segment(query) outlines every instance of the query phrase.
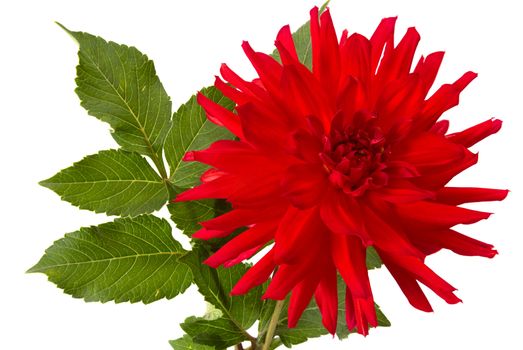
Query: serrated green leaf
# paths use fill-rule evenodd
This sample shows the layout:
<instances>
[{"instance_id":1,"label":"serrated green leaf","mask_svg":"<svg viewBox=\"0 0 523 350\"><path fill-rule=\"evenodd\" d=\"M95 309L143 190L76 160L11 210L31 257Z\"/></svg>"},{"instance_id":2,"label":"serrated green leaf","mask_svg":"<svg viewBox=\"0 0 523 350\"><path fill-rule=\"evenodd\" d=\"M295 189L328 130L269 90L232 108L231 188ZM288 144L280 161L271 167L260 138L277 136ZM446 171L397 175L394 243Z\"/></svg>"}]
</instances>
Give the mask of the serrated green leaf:
<instances>
[{"instance_id":1,"label":"serrated green leaf","mask_svg":"<svg viewBox=\"0 0 523 350\"><path fill-rule=\"evenodd\" d=\"M366 265L368 270L377 269L375 268L380 268L383 264L378 254L375 249L371 246L369 246L366 251Z\"/></svg>"},{"instance_id":2,"label":"serrated green leaf","mask_svg":"<svg viewBox=\"0 0 523 350\"><path fill-rule=\"evenodd\" d=\"M183 233L189 236L201 228L200 222L206 221L224 213L229 209L226 202L223 200L215 200L208 199L204 200L169 203L168 208L171 215L171 219L175 222L177 228L183 231Z\"/></svg>"},{"instance_id":3,"label":"serrated green leaf","mask_svg":"<svg viewBox=\"0 0 523 350\"><path fill-rule=\"evenodd\" d=\"M174 185L185 188L193 186L199 183L199 179L203 171L209 167L199 162L184 162L182 159L186 152L192 150L199 150L207 148L214 141L234 138L233 134L223 127L218 126L208 120L202 107L197 103L196 96L192 96L190 100L180 107L177 112L173 115L173 126L167 137L165 145L165 155L170 168L170 178ZM220 91L213 87L209 87L200 91L211 100L230 110L234 107L234 103L223 95Z\"/></svg>"},{"instance_id":4,"label":"serrated green leaf","mask_svg":"<svg viewBox=\"0 0 523 350\"><path fill-rule=\"evenodd\" d=\"M90 115L110 124L113 129L113 137L124 149L137 152L151 157L157 166L163 167L162 154L162 148L166 137L171 125L171 102L160 81L156 74L153 62L145 55L135 48L106 41L99 37L87 33L70 31L62 26L79 44L79 65L77 66L76 91L81 100L81 105L87 110Z\"/></svg>"},{"instance_id":5,"label":"serrated green leaf","mask_svg":"<svg viewBox=\"0 0 523 350\"><path fill-rule=\"evenodd\" d=\"M193 317L189 317L180 326L192 339L194 343L205 345L211 345L220 350L239 343L247 339L244 332L239 329L228 319L223 317L213 320L207 320L203 318Z\"/></svg>"},{"instance_id":6,"label":"serrated green leaf","mask_svg":"<svg viewBox=\"0 0 523 350\"><path fill-rule=\"evenodd\" d=\"M227 347L235 344L243 340L254 340L245 330L250 328L260 316L263 303L261 299L263 287L253 288L248 294L240 296L233 296L229 294L232 288L249 267L244 264L238 264L229 268L221 268L213 269L201 262L209 254L203 246L197 244L191 252L180 260L190 266L196 285L206 301L212 304L223 312L222 317L211 321L200 318L189 318L181 327L197 342L215 346L216 337L221 337L221 346ZM212 333L212 339L199 334L205 327L209 332L213 328L218 329L217 334Z\"/></svg>"},{"instance_id":7,"label":"serrated green leaf","mask_svg":"<svg viewBox=\"0 0 523 350\"><path fill-rule=\"evenodd\" d=\"M169 341L169 342L171 346L174 350L215 350L215 347L200 344L193 342L193 341L190 336L186 335L182 336L184 337L178 339Z\"/></svg>"},{"instance_id":8,"label":"serrated green leaf","mask_svg":"<svg viewBox=\"0 0 523 350\"><path fill-rule=\"evenodd\" d=\"M328 332L323 325L320 310L313 299L303 313L296 327L291 329L287 327L287 316L288 298L285 302L275 333L284 345L287 347L305 342L309 339L318 337L328 334ZM345 284L339 276L338 278L338 310L337 335L339 339L344 339L352 332L347 329L345 318ZM261 342L265 334L275 305L275 301L271 300L264 305L262 314L259 325L259 339ZM390 326L390 323L376 303L376 311L379 326Z\"/></svg>"},{"instance_id":9,"label":"serrated green leaf","mask_svg":"<svg viewBox=\"0 0 523 350\"><path fill-rule=\"evenodd\" d=\"M40 184L54 191L64 200L83 209L91 210L98 213L103 212L109 215L132 216L151 212L160 209L168 199L168 191L163 181L143 157L136 153L119 150L107 150L86 157L72 166L63 170L47 180L41 181Z\"/></svg>"},{"instance_id":10,"label":"serrated green leaf","mask_svg":"<svg viewBox=\"0 0 523 350\"><path fill-rule=\"evenodd\" d=\"M149 303L162 298L170 299L183 292L191 283L191 270L177 260L187 252L172 238L170 225L165 220L149 215L143 215L132 218L123 218L94 227L87 227L66 235L52 245L38 263L27 272L42 272L54 283L66 293L85 300L106 302L112 300L118 303L127 301Z\"/></svg>"},{"instance_id":11,"label":"serrated green leaf","mask_svg":"<svg viewBox=\"0 0 523 350\"><path fill-rule=\"evenodd\" d=\"M312 69L312 45L310 31L310 21L308 21L297 29L292 35L294 42L297 54L300 62L310 69ZM281 63L281 59L278 50L274 50L271 56ZM326 1L319 9L319 14L323 13L328 5L330 1Z\"/></svg>"}]
</instances>

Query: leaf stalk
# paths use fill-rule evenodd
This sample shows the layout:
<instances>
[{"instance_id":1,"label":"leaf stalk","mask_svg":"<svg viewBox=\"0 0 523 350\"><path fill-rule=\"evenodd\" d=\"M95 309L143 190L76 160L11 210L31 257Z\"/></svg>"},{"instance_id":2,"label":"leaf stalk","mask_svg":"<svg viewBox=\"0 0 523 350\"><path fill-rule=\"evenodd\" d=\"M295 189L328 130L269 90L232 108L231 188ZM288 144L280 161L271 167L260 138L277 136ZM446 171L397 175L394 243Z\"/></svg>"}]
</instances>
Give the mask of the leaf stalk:
<instances>
[{"instance_id":1,"label":"leaf stalk","mask_svg":"<svg viewBox=\"0 0 523 350\"><path fill-rule=\"evenodd\" d=\"M282 310L284 304L284 300L280 300L278 301L277 301L270 321L266 335L265 342L264 342L262 350L269 350L275 333L276 327L278 323L280 314Z\"/></svg>"}]
</instances>

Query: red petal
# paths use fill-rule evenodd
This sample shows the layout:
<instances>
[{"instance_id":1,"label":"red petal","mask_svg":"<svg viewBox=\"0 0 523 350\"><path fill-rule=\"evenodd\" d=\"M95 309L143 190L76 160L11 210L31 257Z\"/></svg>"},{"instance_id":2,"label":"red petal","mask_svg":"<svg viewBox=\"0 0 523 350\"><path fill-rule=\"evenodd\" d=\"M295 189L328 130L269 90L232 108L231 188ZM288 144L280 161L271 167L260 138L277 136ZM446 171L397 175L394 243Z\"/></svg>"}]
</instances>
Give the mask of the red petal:
<instances>
[{"instance_id":1,"label":"red petal","mask_svg":"<svg viewBox=\"0 0 523 350\"><path fill-rule=\"evenodd\" d=\"M254 248L267 243L268 242L273 239L276 227L273 223L262 223L256 225L235 237L224 245L216 252L207 259L203 263L215 268L228 261L236 258L241 254Z\"/></svg>"},{"instance_id":2,"label":"red petal","mask_svg":"<svg viewBox=\"0 0 523 350\"><path fill-rule=\"evenodd\" d=\"M323 151L323 144L320 138L315 137L308 132L302 129L298 129L292 136L293 154L297 157L302 160L308 161L310 163L319 163L318 155Z\"/></svg>"},{"instance_id":3,"label":"red petal","mask_svg":"<svg viewBox=\"0 0 523 350\"><path fill-rule=\"evenodd\" d=\"M230 295L239 295L247 293L251 289L265 282L270 276L276 266L273 259L273 253L271 249L265 256L246 272L236 284L231 291Z\"/></svg>"},{"instance_id":4,"label":"red petal","mask_svg":"<svg viewBox=\"0 0 523 350\"><path fill-rule=\"evenodd\" d=\"M436 201L451 205L457 205L465 203L491 201L499 201L505 199L509 191L505 190L482 188L460 187L446 187L439 190L436 194Z\"/></svg>"},{"instance_id":5,"label":"red petal","mask_svg":"<svg viewBox=\"0 0 523 350\"><path fill-rule=\"evenodd\" d=\"M288 328L294 328L297 324L306 307L310 304L310 302L318 284L318 278L315 276L309 276L297 285L292 291L289 303L288 312Z\"/></svg>"},{"instance_id":6,"label":"red petal","mask_svg":"<svg viewBox=\"0 0 523 350\"><path fill-rule=\"evenodd\" d=\"M425 190L412 185L409 181L396 179L391 179L387 186L380 189L375 192L383 199L388 202L395 203L403 203L416 202L422 200L429 199L433 199L435 196L434 192Z\"/></svg>"},{"instance_id":7,"label":"red petal","mask_svg":"<svg viewBox=\"0 0 523 350\"><path fill-rule=\"evenodd\" d=\"M273 205L265 208L261 210L257 209L235 209L212 219L201 223L202 226L210 230L223 230L231 232L237 228L247 226L259 222L271 220L278 218L285 213L287 206L279 205L276 203Z\"/></svg>"},{"instance_id":8,"label":"red petal","mask_svg":"<svg viewBox=\"0 0 523 350\"><path fill-rule=\"evenodd\" d=\"M193 188L187 190L177 195L174 202L178 202L211 198L227 198L231 190L231 188L235 188L237 185L237 181L234 177L230 176L223 176L213 181L203 183Z\"/></svg>"},{"instance_id":9,"label":"red petal","mask_svg":"<svg viewBox=\"0 0 523 350\"><path fill-rule=\"evenodd\" d=\"M407 256L389 255L389 258L400 268L425 285L434 291L434 292L448 303L453 304L460 302L461 300L453 294L456 289L427 267L422 261L415 257ZM387 258L382 251L380 256Z\"/></svg>"},{"instance_id":10,"label":"red petal","mask_svg":"<svg viewBox=\"0 0 523 350\"><path fill-rule=\"evenodd\" d=\"M354 33L344 43L340 45L341 65L342 63L341 72L341 77L351 76L357 79L364 86L368 87L369 81L371 77L371 54L371 44L369 40L360 34Z\"/></svg>"},{"instance_id":11,"label":"red petal","mask_svg":"<svg viewBox=\"0 0 523 350\"><path fill-rule=\"evenodd\" d=\"M319 61L313 61L313 71L314 73L322 84L325 90L328 91L328 96L335 96L338 88L340 73L340 65L339 46L329 9L326 9L320 16L320 45L313 45L313 50L320 46L320 52L318 56Z\"/></svg>"},{"instance_id":12,"label":"red petal","mask_svg":"<svg viewBox=\"0 0 523 350\"><path fill-rule=\"evenodd\" d=\"M282 189L282 194L289 199L292 204L296 207L302 209L308 208L318 203L324 193L326 184L326 172L320 165L314 164L301 164L289 167L281 183Z\"/></svg>"},{"instance_id":13,"label":"red petal","mask_svg":"<svg viewBox=\"0 0 523 350\"><path fill-rule=\"evenodd\" d=\"M218 230L210 230L206 228L202 228L194 233L191 238L195 238L205 240L216 238L222 238L228 236L232 231L226 230L228 231Z\"/></svg>"},{"instance_id":14,"label":"red petal","mask_svg":"<svg viewBox=\"0 0 523 350\"><path fill-rule=\"evenodd\" d=\"M374 306L373 298L366 265L366 249L363 245L361 239L355 236L331 233L332 242L333 256L335 264L345 282L350 289L352 300L351 305L354 306L354 315L359 333L366 335L368 332L368 322L373 326L377 326L377 321ZM348 313L352 310L346 310Z\"/></svg>"},{"instance_id":15,"label":"red petal","mask_svg":"<svg viewBox=\"0 0 523 350\"><path fill-rule=\"evenodd\" d=\"M275 96L279 96L280 92L279 86L282 72L282 67L274 58L264 53L254 51L251 47L248 42L244 41L242 47L245 53L251 62L265 88Z\"/></svg>"},{"instance_id":16,"label":"red petal","mask_svg":"<svg viewBox=\"0 0 523 350\"><path fill-rule=\"evenodd\" d=\"M383 261L385 265L412 306L422 311L428 312L432 312L433 310L429 302L421 288L418 283L416 279L399 267L387 259L382 257Z\"/></svg>"},{"instance_id":17,"label":"red petal","mask_svg":"<svg viewBox=\"0 0 523 350\"><path fill-rule=\"evenodd\" d=\"M215 87L220 90L223 94L225 96L233 101L237 104L241 104L245 103L250 100L249 99L249 98L246 94L227 84L221 79L217 76L215 78Z\"/></svg>"},{"instance_id":18,"label":"red petal","mask_svg":"<svg viewBox=\"0 0 523 350\"><path fill-rule=\"evenodd\" d=\"M348 330L350 331L357 327L358 324L356 320L355 308L352 295L349 287L347 285L346 289L345 300L345 317Z\"/></svg>"},{"instance_id":19,"label":"red petal","mask_svg":"<svg viewBox=\"0 0 523 350\"><path fill-rule=\"evenodd\" d=\"M414 73L419 75L423 83L423 88L424 96L426 96L430 89L433 84L440 66L442 62L444 56L444 52L435 52L428 55L425 59L421 58L419 62L414 71Z\"/></svg>"},{"instance_id":20,"label":"red petal","mask_svg":"<svg viewBox=\"0 0 523 350\"><path fill-rule=\"evenodd\" d=\"M420 87L421 82L417 75L410 75L398 80L396 80L388 84L386 89L382 93L376 103L376 110L379 124L386 133L390 128L396 124L409 124L418 112L423 102L424 96Z\"/></svg>"},{"instance_id":21,"label":"red petal","mask_svg":"<svg viewBox=\"0 0 523 350\"><path fill-rule=\"evenodd\" d=\"M502 121L497 119L490 119L465 130L454 134L447 135L447 138L453 142L460 144L466 147L470 147L489 136L496 133L500 130L502 125Z\"/></svg>"},{"instance_id":22,"label":"red petal","mask_svg":"<svg viewBox=\"0 0 523 350\"><path fill-rule=\"evenodd\" d=\"M200 180L202 183L209 182L216 180L221 177L226 175L228 174L220 170L213 168L211 168L207 170L201 175Z\"/></svg>"},{"instance_id":23,"label":"red petal","mask_svg":"<svg viewBox=\"0 0 523 350\"><path fill-rule=\"evenodd\" d=\"M264 247L265 244L261 244L243 252L238 255L237 257L227 261L223 263L224 268L228 268L240 263L247 259L249 259L260 250Z\"/></svg>"},{"instance_id":24,"label":"red petal","mask_svg":"<svg viewBox=\"0 0 523 350\"><path fill-rule=\"evenodd\" d=\"M290 29L291 28L287 25L282 27L279 32L277 36L275 44L280 54L281 59L283 64L288 64L295 63L299 62L293 38Z\"/></svg>"},{"instance_id":25,"label":"red petal","mask_svg":"<svg viewBox=\"0 0 523 350\"><path fill-rule=\"evenodd\" d=\"M325 328L333 335L335 334L337 326L338 306L337 283L337 274L334 266L325 266L323 270L323 277L317 287L315 294L316 301L322 315L322 322Z\"/></svg>"},{"instance_id":26,"label":"red petal","mask_svg":"<svg viewBox=\"0 0 523 350\"><path fill-rule=\"evenodd\" d=\"M447 120L441 120L437 122L431 127L430 132L432 132L441 135L445 135L447 132L450 125L450 122Z\"/></svg>"},{"instance_id":27,"label":"red petal","mask_svg":"<svg viewBox=\"0 0 523 350\"><path fill-rule=\"evenodd\" d=\"M336 130L345 130L351 123L355 114L360 111L368 108L368 100L362 84L351 76L349 76L344 86L342 87L338 96L337 107L342 113L340 115L341 119L338 125L334 126L336 120L333 120L333 127Z\"/></svg>"},{"instance_id":28,"label":"red petal","mask_svg":"<svg viewBox=\"0 0 523 350\"><path fill-rule=\"evenodd\" d=\"M274 260L279 263L295 263L305 251L309 250L310 242L321 236L325 229L320 220L316 208L312 208L304 210L300 210L290 205L287 211L281 220L275 235Z\"/></svg>"},{"instance_id":29,"label":"red petal","mask_svg":"<svg viewBox=\"0 0 523 350\"><path fill-rule=\"evenodd\" d=\"M443 248L451 250L457 254L468 256L480 256L490 258L494 257L497 253L497 252L492 245L480 241L464 235L458 232L448 229L450 230L431 231L420 234L419 240L425 241L439 248Z\"/></svg>"},{"instance_id":30,"label":"red petal","mask_svg":"<svg viewBox=\"0 0 523 350\"><path fill-rule=\"evenodd\" d=\"M305 263L301 263L290 265L284 264L280 266L272 279L263 297L265 299L283 300L294 287L308 276L311 270L313 270L316 265L315 261L310 259Z\"/></svg>"},{"instance_id":31,"label":"red petal","mask_svg":"<svg viewBox=\"0 0 523 350\"><path fill-rule=\"evenodd\" d=\"M438 189L442 187L450 181L455 176L471 166L477 163L478 155L470 152L466 151L463 157L443 166L431 169L419 177L411 180L420 186L420 187L432 189Z\"/></svg>"},{"instance_id":32,"label":"red petal","mask_svg":"<svg viewBox=\"0 0 523 350\"><path fill-rule=\"evenodd\" d=\"M377 77L382 84L386 84L387 82L402 78L408 75L410 71L415 51L420 39L420 36L415 28L411 27L407 31L405 35L394 50L392 54L384 58L378 72Z\"/></svg>"},{"instance_id":33,"label":"red petal","mask_svg":"<svg viewBox=\"0 0 523 350\"><path fill-rule=\"evenodd\" d=\"M207 115L207 118L212 122L229 130L235 135L243 139L243 134L240 121L237 115L236 115L229 110L212 101L201 93L198 93L197 97L197 101L204 109Z\"/></svg>"},{"instance_id":34,"label":"red petal","mask_svg":"<svg viewBox=\"0 0 523 350\"><path fill-rule=\"evenodd\" d=\"M386 44L385 51L390 51L393 49L394 41L394 31L395 23L398 17L392 17L390 18L386 18L381 21L376 30L372 36L370 40L371 46L371 73L375 73L381 58L384 53L384 48Z\"/></svg>"},{"instance_id":35,"label":"red petal","mask_svg":"<svg viewBox=\"0 0 523 350\"><path fill-rule=\"evenodd\" d=\"M405 142L397 144L392 154L392 160L398 160L405 161L413 165L422 175L426 172L430 173L434 172L434 167L446 167L462 159L468 151L462 146L449 141L445 137L431 133L422 133L414 137L409 139Z\"/></svg>"},{"instance_id":36,"label":"red petal","mask_svg":"<svg viewBox=\"0 0 523 350\"><path fill-rule=\"evenodd\" d=\"M343 234L350 234L357 235L362 238L366 243L370 240L363 224L363 219L358 205L353 197L342 192L336 190L330 187L322 202L320 208L320 213L324 224L332 231Z\"/></svg>"},{"instance_id":37,"label":"red petal","mask_svg":"<svg viewBox=\"0 0 523 350\"><path fill-rule=\"evenodd\" d=\"M362 211L364 216L365 224L368 233L375 247L383 251L400 255L407 255L416 256L421 259L425 256L419 251L407 240L403 234L397 231L390 225L381 218L385 216L382 210L372 209L362 205ZM373 203L373 207L377 207L381 203Z\"/></svg>"},{"instance_id":38,"label":"red petal","mask_svg":"<svg viewBox=\"0 0 523 350\"><path fill-rule=\"evenodd\" d=\"M420 202L397 205L396 207L396 211L399 216L405 223L416 224L420 224L424 226L431 226L435 228L446 228L461 224L470 224L487 218L492 214L459 207L432 202L420 201Z\"/></svg>"},{"instance_id":39,"label":"red petal","mask_svg":"<svg viewBox=\"0 0 523 350\"><path fill-rule=\"evenodd\" d=\"M439 118L447 110L459 104L459 96L461 92L473 79L477 77L477 74L472 72L467 72L453 84L446 84L440 87L425 103L425 105L416 123L417 130L428 130Z\"/></svg>"},{"instance_id":40,"label":"red petal","mask_svg":"<svg viewBox=\"0 0 523 350\"><path fill-rule=\"evenodd\" d=\"M244 137L248 142L261 149L271 149L281 153L286 150L288 143L288 135L282 120L276 121L269 119L267 114L265 114L254 103L247 103L237 107L237 111L242 121L242 126Z\"/></svg>"},{"instance_id":41,"label":"red petal","mask_svg":"<svg viewBox=\"0 0 523 350\"><path fill-rule=\"evenodd\" d=\"M329 103L329 98L317 80L307 68L302 65L285 65L283 71L281 85L282 93L285 97L285 102L288 104L287 109L289 110L294 109L300 120L303 121L306 117L313 116L321 120L324 128L327 129L330 127L330 120L334 114L333 103Z\"/></svg>"},{"instance_id":42,"label":"red petal","mask_svg":"<svg viewBox=\"0 0 523 350\"><path fill-rule=\"evenodd\" d=\"M225 64L222 64L220 68L220 72L224 79L243 92L250 95L252 97L256 98L267 97L268 95L266 91L261 87L254 83L246 81L239 76L233 71Z\"/></svg>"}]
</instances>

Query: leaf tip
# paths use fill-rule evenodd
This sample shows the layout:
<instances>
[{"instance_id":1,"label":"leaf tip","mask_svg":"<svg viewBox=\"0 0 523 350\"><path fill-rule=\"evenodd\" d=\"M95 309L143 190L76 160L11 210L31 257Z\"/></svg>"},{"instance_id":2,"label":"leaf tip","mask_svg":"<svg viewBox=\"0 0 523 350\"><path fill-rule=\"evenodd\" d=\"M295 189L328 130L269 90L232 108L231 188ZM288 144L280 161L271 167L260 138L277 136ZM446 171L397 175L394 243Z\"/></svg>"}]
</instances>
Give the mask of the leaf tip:
<instances>
[{"instance_id":1,"label":"leaf tip","mask_svg":"<svg viewBox=\"0 0 523 350\"><path fill-rule=\"evenodd\" d=\"M70 30L58 21L54 21L55 24L57 25L68 34L77 42L78 42L78 40L76 36L76 32L74 32Z\"/></svg>"},{"instance_id":2,"label":"leaf tip","mask_svg":"<svg viewBox=\"0 0 523 350\"><path fill-rule=\"evenodd\" d=\"M329 4L330 2L330 0L328 0L320 7L319 12L320 14L324 12Z\"/></svg>"},{"instance_id":3,"label":"leaf tip","mask_svg":"<svg viewBox=\"0 0 523 350\"><path fill-rule=\"evenodd\" d=\"M24 272L27 274L33 273L37 273L42 272L39 267L39 263L36 264Z\"/></svg>"}]
</instances>

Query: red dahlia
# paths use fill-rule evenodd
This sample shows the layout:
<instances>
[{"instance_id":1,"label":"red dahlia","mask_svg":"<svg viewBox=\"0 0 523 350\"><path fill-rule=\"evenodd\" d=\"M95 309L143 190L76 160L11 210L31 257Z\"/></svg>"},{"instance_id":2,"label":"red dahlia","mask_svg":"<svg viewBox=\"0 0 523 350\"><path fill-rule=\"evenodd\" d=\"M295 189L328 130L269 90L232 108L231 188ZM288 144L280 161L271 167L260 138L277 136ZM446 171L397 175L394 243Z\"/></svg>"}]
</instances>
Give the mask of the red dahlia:
<instances>
[{"instance_id":1,"label":"red dahlia","mask_svg":"<svg viewBox=\"0 0 523 350\"><path fill-rule=\"evenodd\" d=\"M213 167L203 174L200 185L179 195L177 201L223 198L231 203L234 210L201 224L204 228L193 235L197 238L207 239L227 236L238 228L247 227L245 231L227 243L205 262L212 267L230 266L249 258L266 245L274 242L272 248L239 280L231 294L242 294L266 281L275 271L264 297L280 300L290 294L288 325L294 327L313 295L321 311L324 325L330 333L335 333L338 307L337 274L341 275L346 285L346 321L348 327L366 335L369 327L378 325L366 265L366 247L374 247L410 303L422 311L432 311L431 307L419 284L423 283L451 305L460 301L453 287L424 264L425 257L443 248L465 255L492 257L496 254L493 246L465 236L452 229L457 224L470 224L489 217L489 213L458 207L462 203L501 200L508 194L506 190L446 186L450 179L477 162L477 156L467 148L501 129L501 120L491 119L458 133L447 134L449 121L439 119L444 112L458 104L459 94L477 75L469 71L454 83L441 86L431 97L425 98L435 79L444 52L435 52L420 60L411 72L413 58L420 36L414 28L410 28L395 48L393 39L395 18L384 18L370 39L344 31L338 41L328 9L320 17L316 7L311 11L312 71L300 63L288 25L282 28L275 41L282 63L265 54L256 52L244 41L243 48L260 78L246 82L225 65L221 66L221 75L229 84L217 78L215 86L236 103L235 114L199 94L198 100L211 121L230 130L239 139L216 141L207 150L187 152L185 161L199 161Z\"/></svg>"}]
</instances>

